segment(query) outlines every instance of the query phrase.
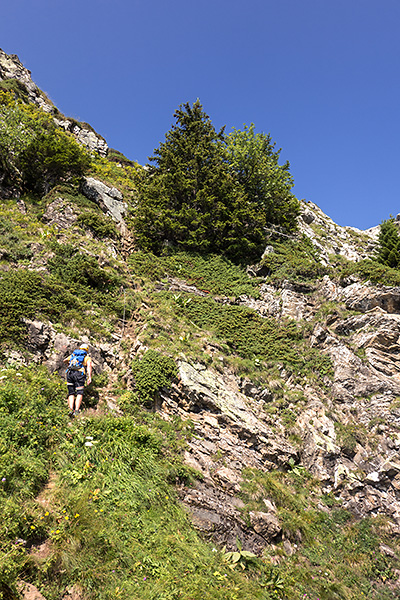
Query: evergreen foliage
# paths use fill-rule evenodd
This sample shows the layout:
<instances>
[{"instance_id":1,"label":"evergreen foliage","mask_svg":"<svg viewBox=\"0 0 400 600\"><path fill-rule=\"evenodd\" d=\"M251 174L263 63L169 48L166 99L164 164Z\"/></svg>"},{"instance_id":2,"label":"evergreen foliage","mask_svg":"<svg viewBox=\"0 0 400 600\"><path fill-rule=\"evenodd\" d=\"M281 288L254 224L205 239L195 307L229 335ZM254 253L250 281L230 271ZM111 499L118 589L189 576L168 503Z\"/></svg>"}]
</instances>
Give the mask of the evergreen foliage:
<instances>
[{"instance_id":1,"label":"evergreen foliage","mask_svg":"<svg viewBox=\"0 0 400 600\"><path fill-rule=\"evenodd\" d=\"M82 311L82 303L61 284L53 281L48 277L37 272L21 268L17 270L10 270L3 274L0 280L0 295L2 300L0 304L0 343L4 341L18 343L24 336L26 329L23 319L31 319L42 315L58 321L63 314L64 318L70 310Z\"/></svg>"},{"instance_id":2,"label":"evergreen foliage","mask_svg":"<svg viewBox=\"0 0 400 600\"><path fill-rule=\"evenodd\" d=\"M118 237L118 232L116 227L114 223L98 212L91 210L93 211L86 211L78 215L77 222L78 223L92 231L96 237L101 238L112 238L114 239Z\"/></svg>"},{"instance_id":3,"label":"evergreen foliage","mask_svg":"<svg viewBox=\"0 0 400 600\"><path fill-rule=\"evenodd\" d=\"M177 376L177 368L174 361L169 357L165 356L158 352L150 349L140 359L136 358L132 364L132 372L135 378L135 389L138 395L139 401L144 404L151 404L156 398L162 387L170 387L172 380Z\"/></svg>"},{"instance_id":4,"label":"evergreen foliage","mask_svg":"<svg viewBox=\"0 0 400 600\"><path fill-rule=\"evenodd\" d=\"M142 248L158 253L167 245L171 244L179 248L201 252L220 252L234 258L251 257L257 256L263 248L265 216L256 203L248 201L229 166L223 131L216 132L210 119L203 110L200 102L196 101L191 107L188 103L181 105L175 113L176 123L166 135L166 139L155 152L155 156L150 159L157 164L150 167L141 185L139 205L134 219L137 239Z\"/></svg>"},{"instance_id":5,"label":"evergreen foliage","mask_svg":"<svg viewBox=\"0 0 400 600\"><path fill-rule=\"evenodd\" d=\"M383 221L380 227L379 238L378 237L379 245L376 258L380 263L393 268L398 268L400 264L400 237L398 229L395 224L393 218Z\"/></svg>"},{"instance_id":6,"label":"evergreen foliage","mask_svg":"<svg viewBox=\"0 0 400 600\"><path fill-rule=\"evenodd\" d=\"M253 123L242 131L234 129L232 133L227 136L227 146L230 165L243 188L248 201L257 203L265 213L267 223L280 226L285 230L295 230L297 226L297 217L300 211L300 206L298 201L291 192L294 183L293 178L289 171L290 166L288 160L281 166L278 162L281 150L275 150L275 144L272 140L270 134L255 133Z\"/></svg>"}]
</instances>

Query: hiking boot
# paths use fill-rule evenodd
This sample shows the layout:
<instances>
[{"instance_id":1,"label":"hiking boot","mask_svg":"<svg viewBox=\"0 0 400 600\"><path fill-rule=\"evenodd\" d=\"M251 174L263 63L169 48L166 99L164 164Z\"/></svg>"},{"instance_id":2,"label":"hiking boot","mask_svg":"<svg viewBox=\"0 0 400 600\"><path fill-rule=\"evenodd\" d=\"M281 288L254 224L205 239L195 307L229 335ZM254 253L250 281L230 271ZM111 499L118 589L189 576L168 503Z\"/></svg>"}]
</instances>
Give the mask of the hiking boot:
<instances>
[{"instance_id":1,"label":"hiking boot","mask_svg":"<svg viewBox=\"0 0 400 600\"><path fill-rule=\"evenodd\" d=\"M75 416L79 415L81 411L78 409L76 410L74 410L74 416Z\"/></svg>"}]
</instances>

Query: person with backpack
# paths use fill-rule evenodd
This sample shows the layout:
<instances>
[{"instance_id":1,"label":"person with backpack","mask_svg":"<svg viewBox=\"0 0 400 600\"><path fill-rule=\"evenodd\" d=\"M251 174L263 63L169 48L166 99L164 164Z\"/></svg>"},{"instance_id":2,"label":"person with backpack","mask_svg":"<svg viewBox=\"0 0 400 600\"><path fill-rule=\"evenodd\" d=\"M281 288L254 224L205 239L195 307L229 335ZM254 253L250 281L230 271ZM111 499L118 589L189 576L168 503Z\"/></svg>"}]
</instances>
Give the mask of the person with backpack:
<instances>
[{"instance_id":1,"label":"person with backpack","mask_svg":"<svg viewBox=\"0 0 400 600\"><path fill-rule=\"evenodd\" d=\"M65 358L63 362L68 364L66 372L66 378L68 389L68 403L70 411L70 416L76 416L80 411L80 407L82 402L85 383L90 384L92 377L92 362L88 352L89 352L89 348L88 344L81 344L79 348L75 350L71 355Z\"/></svg>"}]
</instances>

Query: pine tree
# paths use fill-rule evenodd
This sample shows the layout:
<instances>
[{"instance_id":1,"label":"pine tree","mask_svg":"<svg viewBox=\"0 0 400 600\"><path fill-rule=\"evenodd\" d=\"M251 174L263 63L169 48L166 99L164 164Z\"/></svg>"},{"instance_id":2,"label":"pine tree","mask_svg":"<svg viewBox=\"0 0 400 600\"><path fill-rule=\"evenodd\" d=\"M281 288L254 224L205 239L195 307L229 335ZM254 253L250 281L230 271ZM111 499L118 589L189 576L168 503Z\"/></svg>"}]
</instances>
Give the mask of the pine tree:
<instances>
[{"instance_id":1,"label":"pine tree","mask_svg":"<svg viewBox=\"0 0 400 600\"><path fill-rule=\"evenodd\" d=\"M382 222L380 227L379 238L378 236L379 245L376 257L377 261L393 268L399 268L400 264L400 235L393 218L387 220Z\"/></svg>"},{"instance_id":2,"label":"pine tree","mask_svg":"<svg viewBox=\"0 0 400 600\"><path fill-rule=\"evenodd\" d=\"M189 103L180 106L174 116L176 121L151 159L154 164L150 166L141 186L140 199L135 218L136 239L142 247L159 253L166 244L194 251L205 252L220 252L234 258L258 256L262 251L265 237L263 227L265 223L265 215L254 202L249 202L229 165L223 130L217 132L198 99L191 107Z\"/></svg>"}]
</instances>

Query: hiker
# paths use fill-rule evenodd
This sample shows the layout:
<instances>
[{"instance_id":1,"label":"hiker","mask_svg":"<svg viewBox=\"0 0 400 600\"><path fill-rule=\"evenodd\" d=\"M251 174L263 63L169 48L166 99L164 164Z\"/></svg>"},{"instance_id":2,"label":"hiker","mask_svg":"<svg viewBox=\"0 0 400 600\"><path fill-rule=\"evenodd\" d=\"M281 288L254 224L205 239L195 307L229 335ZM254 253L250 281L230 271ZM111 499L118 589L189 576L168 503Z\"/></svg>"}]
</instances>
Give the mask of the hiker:
<instances>
[{"instance_id":1,"label":"hiker","mask_svg":"<svg viewBox=\"0 0 400 600\"><path fill-rule=\"evenodd\" d=\"M68 403L70 411L70 417L79 414L82 401L85 383L90 384L91 382L92 370L92 362L88 352L89 352L89 348L88 344L81 344L79 348L75 350L72 354L63 360L64 363L69 363L66 372L66 378L68 389Z\"/></svg>"}]
</instances>

